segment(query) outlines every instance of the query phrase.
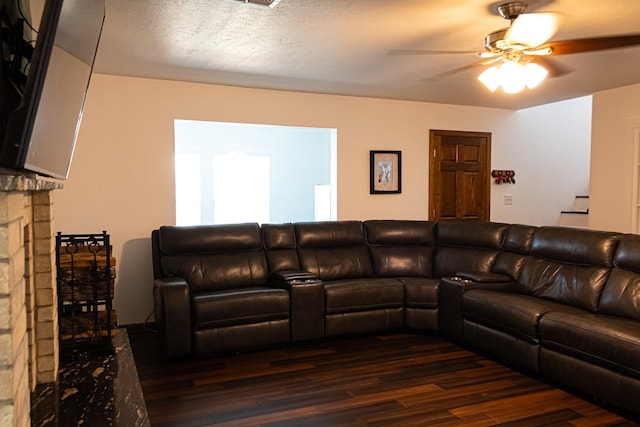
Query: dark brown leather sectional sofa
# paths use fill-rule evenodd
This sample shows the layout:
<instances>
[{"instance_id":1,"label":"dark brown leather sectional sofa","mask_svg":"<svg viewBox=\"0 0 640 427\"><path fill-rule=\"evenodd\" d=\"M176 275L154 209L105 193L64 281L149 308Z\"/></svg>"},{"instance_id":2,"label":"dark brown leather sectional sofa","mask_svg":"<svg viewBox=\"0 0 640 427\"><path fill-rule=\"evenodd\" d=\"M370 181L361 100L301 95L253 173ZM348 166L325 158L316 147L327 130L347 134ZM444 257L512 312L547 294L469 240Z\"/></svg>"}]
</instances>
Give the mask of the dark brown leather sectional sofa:
<instances>
[{"instance_id":1,"label":"dark brown leather sectional sofa","mask_svg":"<svg viewBox=\"0 0 640 427\"><path fill-rule=\"evenodd\" d=\"M188 227L162 227L152 232L155 320L163 338L168 357L198 355L364 333L405 330L439 333L555 382L561 383L609 402L639 415L640 387L640 235L557 227L537 227L486 222L374 220L284 224L246 224Z\"/></svg>"}]
</instances>

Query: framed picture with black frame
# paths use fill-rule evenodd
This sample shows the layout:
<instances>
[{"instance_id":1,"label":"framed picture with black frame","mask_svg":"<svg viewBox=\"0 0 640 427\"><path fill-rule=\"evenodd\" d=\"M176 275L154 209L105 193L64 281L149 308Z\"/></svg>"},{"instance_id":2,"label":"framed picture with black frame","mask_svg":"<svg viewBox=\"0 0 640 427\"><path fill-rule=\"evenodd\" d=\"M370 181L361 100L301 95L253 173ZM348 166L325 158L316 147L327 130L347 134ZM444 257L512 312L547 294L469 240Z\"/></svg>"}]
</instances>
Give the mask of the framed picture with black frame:
<instances>
[{"instance_id":1,"label":"framed picture with black frame","mask_svg":"<svg viewBox=\"0 0 640 427\"><path fill-rule=\"evenodd\" d=\"M401 151L372 151L370 153L370 194L388 194L401 193Z\"/></svg>"}]
</instances>

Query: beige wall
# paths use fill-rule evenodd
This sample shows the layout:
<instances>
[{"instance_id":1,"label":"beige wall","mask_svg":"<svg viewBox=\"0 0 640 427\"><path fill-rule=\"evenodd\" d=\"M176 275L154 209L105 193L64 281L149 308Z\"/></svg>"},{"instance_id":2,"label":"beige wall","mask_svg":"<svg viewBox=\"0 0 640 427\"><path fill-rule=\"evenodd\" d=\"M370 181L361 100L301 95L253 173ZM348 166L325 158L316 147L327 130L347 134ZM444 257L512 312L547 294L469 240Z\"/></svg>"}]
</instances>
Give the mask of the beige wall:
<instances>
[{"instance_id":1,"label":"beige wall","mask_svg":"<svg viewBox=\"0 0 640 427\"><path fill-rule=\"evenodd\" d=\"M573 209L576 196L589 195L589 177L591 114L592 97L582 97L562 102L554 103L515 112L510 119L507 130L508 140L499 142L499 146L493 153L493 169L516 170L516 184L492 185L492 221L517 222L533 225L558 225L560 221L560 211ZM506 195L511 195L513 204L506 206L504 200Z\"/></svg>"},{"instance_id":2,"label":"beige wall","mask_svg":"<svg viewBox=\"0 0 640 427\"><path fill-rule=\"evenodd\" d=\"M593 98L592 144L591 157L591 206L589 222L590 228L629 232L636 232L632 226L632 202L634 161L633 156L633 137L634 129L640 129L640 84L596 93Z\"/></svg>"},{"instance_id":3,"label":"beige wall","mask_svg":"<svg viewBox=\"0 0 640 427\"><path fill-rule=\"evenodd\" d=\"M152 286L149 236L153 228L175 222L173 170L173 119L184 119L338 128L338 219L425 219L428 215L428 135L430 129L442 129L492 132L492 158L503 158L501 151L514 152L513 144L523 133L512 111L471 107L242 88L102 75L93 75L79 139L69 178L63 190L55 193L55 218L58 229L66 233L82 233L106 230L111 234L118 265L115 305L122 323L141 323L152 310ZM403 192L397 195L369 195L369 153L371 149L403 151ZM517 163L501 162L500 168L518 168L518 177L526 182L529 166L522 155ZM493 198L497 220L520 223L512 211L501 209ZM515 199L525 210L538 208L523 195ZM535 137L540 149L544 151L547 139L544 134ZM553 218L537 215L535 220L552 224ZM571 104L548 113L558 115L558 110L574 111ZM556 177L559 181L568 172L560 170ZM585 175L585 167L571 173ZM588 148L588 140L581 143ZM537 191L548 192L548 187Z\"/></svg>"}]
</instances>

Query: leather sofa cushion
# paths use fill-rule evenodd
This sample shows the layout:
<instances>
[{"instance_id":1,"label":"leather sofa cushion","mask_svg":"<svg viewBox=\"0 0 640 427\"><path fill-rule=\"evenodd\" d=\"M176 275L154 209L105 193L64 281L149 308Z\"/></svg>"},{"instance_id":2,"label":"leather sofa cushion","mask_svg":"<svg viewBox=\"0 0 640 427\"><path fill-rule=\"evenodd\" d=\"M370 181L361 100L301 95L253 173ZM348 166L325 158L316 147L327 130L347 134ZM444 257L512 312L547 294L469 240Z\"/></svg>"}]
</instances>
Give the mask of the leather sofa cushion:
<instances>
[{"instance_id":1,"label":"leather sofa cushion","mask_svg":"<svg viewBox=\"0 0 640 427\"><path fill-rule=\"evenodd\" d=\"M330 248L308 249L300 249L299 254L301 269L312 273L322 280L336 280L354 278L365 278L373 276L373 270L371 264L370 257L366 247L344 247Z\"/></svg>"},{"instance_id":2,"label":"leather sofa cushion","mask_svg":"<svg viewBox=\"0 0 640 427\"><path fill-rule=\"evenodd\" d=\"M371 220L364 223L373 268L376 276L383 277L432 277L433 265L433 256L435 244L435 223L430 221L376 220Z\"/></svg>"},{"instance_id":3,"label":"leather sofa cushion","mask_svg":"<svg viewBox=\"0 0 640 427\"><path fill-rule=\"evenodd\" d=\"M640 323L632 320L599 314L559 311L545 314L540 323L540 333L543 346L577 358L640 379Z\"/></svg>"},{"instance_id":4,"label":"leather sofa cushion","mask_svg":"<svg viewBox=\"0 0 640 427\"><path fill-rule=\"evenodd\" d=\"M166 277L177 276L186 280L192 293L196 293L213 290L219 290L229 288L237 288L253 286L264 286L268 279L267 262L263 251L251 251L249 252L233 252L214 254L171 256L163 257L161 261L163 272Z\"/></svg>"},{"instance_id":5,"label":"leather sofa cushion","mask_svg":"<svg viewBox=\"0 0 640 427\"><path fill-rule=\"evenodd\" d=\"M263 237L266 250L266 254L270 272L286 270L299 270L300 266L296 248L295 231L294 227L292 223L284 224L262 224Z\"/></svg>"},{"instance_id":6,"label":"leather sofa cushion","mask_svg":"<svg viewBox=\"0 0 640 427\"><path fill-rule=\"evenodd\" d=\"M446 220L437 223L437 238L439 246L472 247L491 249L500 249L503 243L509 225L500 223L472 221L466 220Z\"/></svg>"},{"instance_id":7,"label":"leather sofa cushion","mask_svg":"<svg viewBox=\"0 0 640 427\"><path fill-rule=\"evenodd\" d=\"M519 277L522 268L527 255L529 255L534 235L537 228L533 226L522 225L518 224L514 224L509 226L503 245L502 250L498 255L492 267L492 272L503 274L515 279Z\"/></svg>"},{"instance_id":8,"label":"leather sofa cushion","mask_svg":"<svg viewBox=\"0 0 640 427\"><path fill-rule=\"evenodd\" d=\"M631 319L640 320L640 235L632 234L626 234L621 236L619 245L614 258L614 268L611 273L602 293L599 307L599 311L604 314L608 314L626 317Z\"/></svg>"},{"instance_id":9,"label":"leather sofa cushion","mask_svg":"<svg viewBox=\"0 0 640 427\"><path fill-rule=\"evenodd\" d=\"M630 271L618 268L614 268L611 272L602 293L599 306L599 313L619 316L640 321L640 274Z\"/></svg>"},{"instance_id":10,"label":"leather sofa cushion","mask_svg":"<svg viewBox=\"0 0 640 427\"><path fill-rule=\"evenodd\" d=\"M405 295L405 306L411 308L438 309L438 293L440 281L439 279L418 278L400 278L399 281L404 285Z\"/></svg>"},{"instance_id":11,"label":"leather sofa cushion","mask_svg":"<svg viewBox=\"0 0 640 427\"><path fill-rule=\"evenodd\" d=\"M473 221L448 220L437 223L437 238L438 242L434 262L434 277L446 277L453 276L458 272L489 272L502 246L509 224Z\"/></svg>"},{"instance_id":12,"label":"leather sofa cushion","mask_svg":"<svg viewBox=\"0 0 640 427\"><path fill-rule=\"evenodd\" d=\"M611 267L613 266L613 259L621 235L617 233L562 227L540 227L534 234L531 250L531 256L526 259L517 283L517 291L523 293L581 308L594 312L598 311L598 304Z\"/></svg>"},{"instance_id":13,"label":"leather sofa cushion","mask_svg":"<svg viewBox=\"0 0 640 427\"><path fill-rule=\"evenodd\" d=\"M185 227L163 226L158 231L158 245L161 256L159 264L163 277L177 276L187 281L191 292L195 293L232 287L261 286L266 284L268 277L267 265L261 230L257 223Z\"/></svg>"},{"instance_id":14,"label":"leather sofa cushion","mask_svg":"<svg viewBox=\"0 0 640 427\"><path fill-rule=\"evenodd\" d=\"M389 278L345 280L327 282L324 284L325 296L325 310L327 315L340 313L373 310L387 308L402 308L404 299L404 289L402 283L397 280Z\"/></svg>"},{"instance_id":15,"label":"leather sofa cushion","mask_svg":"<svg viewBox=\"0 0 640 427\"><path fill-rule=\"evenodd\" d=\"M197 294L192 297L192 313L193 329L200 330L222 327L264 322L285 319L289 319L289 296L286 290L263 287L261 288L243 288Z\"/></svg>"},{"instance_id":16,"label":"leather sofa cushion","mask_svg":"<svg viewBox=\"0 0 640 427\"><path fill-rule=\"evenodd\" d=\"M436 242L435 235L435 222L430 221L390 220L370 220L364 222L366 233L366 237L369 244L376 245L423 246L435 246Z\"/></svg>"},{"instance_id":17,"label":"leather sofa cushion","mask_svg":"<svg viewBox=\"0 0 640 427\"><path fill-rule=\"evenodd\" d=\"M372 263L375 274L380 277L431 277L433 268L433 254L434 250L432 247L410 246L372 246L370 249Z\"/></svg>"},{"instance_id":18,"label":"leather sofa cushion","mask_svg":"<svg viewBox=\"0 0 640 427\"><path fill-rule=\"evenodd\" d=\"M262 229L265 246L268 249L296 249L295 230L292 223L286 223L284 224L262 224Z\"/></svg>"},{"instance_id":19,"label":"leather sofa cushion","mask_svg":"<svg viewBox=\"0 0 640 427\"><path fill-rule=\"evenodd\" d=\"M503 332L532 343L537 343L539 339L539 333L538 329L540 320L546 313L556 310L579 311L577 309L535 297L508 292L504 292L482 289L471 289L463 294L462 303L462 312L465 319Z\"/></svg>"},{"instance_id":20,"label":"leather sofa cushion","mask_svg":"<svg viewBox=\"0 0 640 427\"><path fill-rule=\"evenodd\" d=\"M614 257L614 266L620 268L640 273L640 235L636 234L625 234L620 237L620 241Z\"/></svg>"},{"instance_id":21,"label":"leather sofa cushion","mask_svg":"<svg viewBox=\"0 0 640 427\"><path fill-rule=\"evenodd\" d=\"M493 264L499 252L495 250L477 248L457 247L439 247L436 252L434 262L434 277L440 278L454 276L459 272L490 272Z\"/></svg>"},{"instance_id":22,"label":"leather sofa cushion","mask_svg":"<svg viewBox=\"0 0 640 427\"><path fill-rule=\"evenodd\" d=\"M527 257L516 285L516 290L522 293L581 308L594 312L598 309L599 300L610 270L606 268L587 266L565 263L555 262L533 257Z\"/></svg>"},{"instance_id":23,"label":"leather sofa cushion","mask_svg":"<svg viewBox=\"0 0 640 427\"><path fill-rule=\"evenodd\" d=\"M245 251L262 250L263 244L260 226L256 223L218 225L185 227L171 226L164 226L159 228L159 247L162 255L200 254L235 251Z\"/></svg>"},{"instance_id":24,"label":"leather sofa cushion","mask_svg":"<svg viewBox=\"0 0 640 427\"><path fill-rule=\"evenodd\" d=\"M294 224L298 246L301 248L329 248L349 246L365 246L365 239L363 225L360 221L342 221L332 222L320 222L298 223Z\"/></svg>"},{"instance_id":25,"label":"leather sofa cushion","mask_svg":"<svg viewBox=\"0 0 640 427\"><path fill-rule=\"evenodd\" d=\"M528 255L530 252L533 240L537 227L527 225L513 224L508 227L506 235L503 243L502 250L505 251L516 253L524 255Z\"/></svg>"},{"instance_id":26,"label":"leather sofa cushion","mask_svg":"<svg viewBox=\"0 0 640 427\"><path fill-rule=\"evenodd\" d=\"M295 224L297 242L301 269L312 273L322 280L335 280L372 277L373 273L370 256L365 241L363 225L360 221L341 221L335 222L300 223Z\"/></svg>"},{"instance_id":27,"label":"leather sofa cushion","mask_svg":"<svg viewBox=\"0 0 640 427\"><path fill-rule=\"evenodd\" d=\"M566 263L587 266L605 267L609 268L613 266L613 257L619 242L620 234L618 233L590 230L566 227L541 227L535 232L531 248L531 255L540 258Z\"/></svg>"}]
</instances>

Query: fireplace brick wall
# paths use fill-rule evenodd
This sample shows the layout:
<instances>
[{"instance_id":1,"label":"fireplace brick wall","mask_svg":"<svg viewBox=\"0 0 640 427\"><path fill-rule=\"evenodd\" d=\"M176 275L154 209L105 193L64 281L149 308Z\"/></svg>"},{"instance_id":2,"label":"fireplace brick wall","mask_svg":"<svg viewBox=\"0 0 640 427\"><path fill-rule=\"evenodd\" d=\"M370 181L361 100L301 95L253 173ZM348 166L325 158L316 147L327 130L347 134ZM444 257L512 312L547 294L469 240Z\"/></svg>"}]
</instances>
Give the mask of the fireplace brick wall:
<instances>
[{"instance_id":1,"label":"fireplace brick wall","mask_svg":"<svg viewBox=\"0 0 640 427\"><path fill-rule=\"evenodd\" d=\"M53 226L52 205L53 190L61 188L61 184L54 181L46 181L27 176L0 175L0 426L30 426L30 396L36 384L56 381L58 372L58 356L57 301L55 281L55 242Z\"/></svg>"},{"instance_id":2,"label":"fireplace brick wall","mask_svg":"<svg viewBox=\"0 0 640 427\"><path fill-rule=\"evenodd\" d=\"M58 344L57 287L55 283L55 231L53 227L52 205L53 206L52 191L37 191L32 194L33 210L33 245L33 276L35 287L35 301L36 313L33 319L36 325L35 338L36 349L34 358L37 362L36 377L36 384L56 381L57 377L58 365Z\"/></svg>"}]
</instances>

